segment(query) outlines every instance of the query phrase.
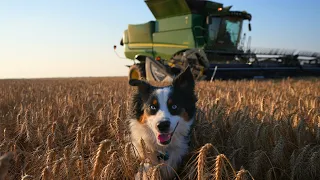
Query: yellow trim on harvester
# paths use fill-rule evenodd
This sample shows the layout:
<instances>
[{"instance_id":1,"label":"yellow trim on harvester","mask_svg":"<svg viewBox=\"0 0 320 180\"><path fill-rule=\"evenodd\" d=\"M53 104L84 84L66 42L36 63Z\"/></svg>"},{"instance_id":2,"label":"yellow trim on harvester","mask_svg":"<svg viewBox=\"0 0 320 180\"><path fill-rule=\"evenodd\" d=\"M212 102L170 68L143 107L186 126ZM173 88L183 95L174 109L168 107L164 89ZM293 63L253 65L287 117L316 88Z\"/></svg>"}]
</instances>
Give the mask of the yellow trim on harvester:
<instances>
[{"instance_id":1,"label":"yellow trim on harvester","mask_svg":"<svg viewBox=\"0 0 320 180\"><path fill-rule=\"evenodd\" d=\"M161 47L176 48L187 48L190 46L183 45L167 44L160 44L144 43L135 43L133 44L128 44L130 48L131 47L153 47L151 46L156 47Z\"/></svg>"}]
</instances>

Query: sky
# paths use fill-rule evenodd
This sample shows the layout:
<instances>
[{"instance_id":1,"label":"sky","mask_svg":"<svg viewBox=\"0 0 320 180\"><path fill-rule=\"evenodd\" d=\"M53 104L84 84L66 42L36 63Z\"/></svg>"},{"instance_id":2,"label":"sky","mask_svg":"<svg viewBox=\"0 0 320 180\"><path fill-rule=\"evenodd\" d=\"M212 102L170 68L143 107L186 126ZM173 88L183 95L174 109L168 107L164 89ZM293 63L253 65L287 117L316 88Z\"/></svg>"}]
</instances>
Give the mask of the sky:
<instances>
[{"instance_id":1,"label":"sky","mask_svg":"<svg viewBox=\"0 0 320 180\"><path fill-rule=\"evenodd\" d=\"M118 44L128 24L136 24L143 23L155 19L143 0L68 0L57 0L53 1L45 0L0 0L0 79L9 78L35 78L60 77L126 76L128 72L126 65L134 64L130 59L124 59L123 48ZM318 8L320 7L320 1L316 0L248 0L242 1L234 0L217 1L222 3L226 6L233 5L232 10L245 10L252 14L252 31L246 34L251 36L251 46L255 47L296 49L320 52L320 28ZM117 52L120 57L116 55L113 49L113 44L118 46ZM243 29L247 32L247 22Z\"/></svg>"}]
</instances>

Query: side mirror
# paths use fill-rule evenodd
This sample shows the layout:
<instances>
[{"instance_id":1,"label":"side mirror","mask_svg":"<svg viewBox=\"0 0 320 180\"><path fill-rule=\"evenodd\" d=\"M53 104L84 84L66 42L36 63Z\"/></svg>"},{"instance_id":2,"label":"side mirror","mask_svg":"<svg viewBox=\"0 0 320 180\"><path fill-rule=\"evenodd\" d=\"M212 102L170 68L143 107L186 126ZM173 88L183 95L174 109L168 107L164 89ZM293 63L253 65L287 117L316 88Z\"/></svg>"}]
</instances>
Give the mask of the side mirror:
<instances>
[{"instance_id":1,"label":"side mirror","mask_svg":"<svg viewBox=\"0 0 320 180\"><path fill-rule=\"evenodd\" d=\"M248 27L249 31L253 30L251 28L251 23L249 21Z\"/></svg>"},{"instance_id":2,"label":"side mirror","mask_svg":"<svg viewBox=\"0 0 320 180\"><path fill-rule=\"evenodd\" d=\"M120 41L120 45L123 46L124 45L123 41L123 37Z\"/></svg>"}]
</instances>

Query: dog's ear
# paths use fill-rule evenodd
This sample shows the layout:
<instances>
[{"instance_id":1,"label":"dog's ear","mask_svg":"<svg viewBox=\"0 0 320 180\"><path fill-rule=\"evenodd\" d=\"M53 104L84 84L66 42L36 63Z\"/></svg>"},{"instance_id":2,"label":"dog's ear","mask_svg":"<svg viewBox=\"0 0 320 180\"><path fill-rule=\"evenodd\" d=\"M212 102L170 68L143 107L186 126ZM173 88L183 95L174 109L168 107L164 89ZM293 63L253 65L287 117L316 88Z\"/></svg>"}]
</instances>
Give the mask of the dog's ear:
<instances>
[{"instance_id":1,"label":"dog's ear","mask_svg":"<svg viewBox=\"0 0 320 180\"><path fill-rule=\"evenodd\" d=\"M187 89L194 90L195 86L195 81L192 73L191 70L190 66L189 65L186 69L173 80L173 86L176 87L177 87L181 89Z\"/></svg>"},{"instance_id":2,"label":"dog's ear","mask_svg":"<svg viewBox=\"0 0 320 180\"><path fill-rule=\"evenodd\" d=\"M152 86L146 81L142 80L134 79L130 79L129 81L129 85L132 86L137 86L140 93L145 94L150 92Z\"/></svg>"}]
</instances>

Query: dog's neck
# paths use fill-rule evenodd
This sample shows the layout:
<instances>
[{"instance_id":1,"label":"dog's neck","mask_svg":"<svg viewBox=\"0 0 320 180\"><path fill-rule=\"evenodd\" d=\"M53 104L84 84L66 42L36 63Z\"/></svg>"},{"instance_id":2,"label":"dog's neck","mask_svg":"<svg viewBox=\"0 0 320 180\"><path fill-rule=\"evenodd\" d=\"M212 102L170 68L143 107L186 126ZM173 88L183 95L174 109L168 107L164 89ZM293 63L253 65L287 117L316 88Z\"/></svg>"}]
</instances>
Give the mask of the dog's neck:
<instances>
[{"instance_id":1,"label":"dog's neck","mask_svg":"<svg viewBox=\"0 0 320 180\"><path fill-rule=\"evenodd\" d=\"M167 161L170 157L170 155L168 151L163 152L159 150L158 151L158 156L157 154L158 161Z\"/></svg>"}]
</instances>

